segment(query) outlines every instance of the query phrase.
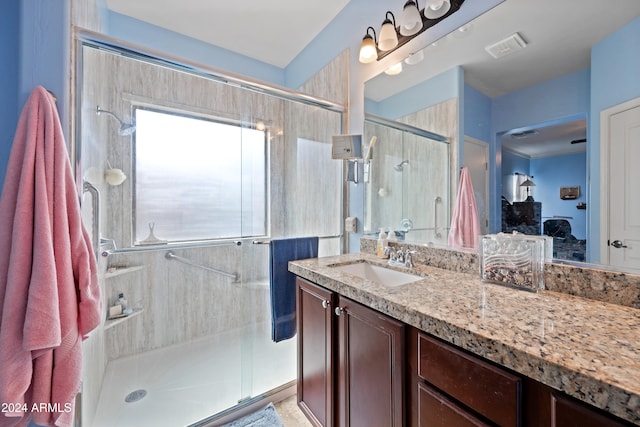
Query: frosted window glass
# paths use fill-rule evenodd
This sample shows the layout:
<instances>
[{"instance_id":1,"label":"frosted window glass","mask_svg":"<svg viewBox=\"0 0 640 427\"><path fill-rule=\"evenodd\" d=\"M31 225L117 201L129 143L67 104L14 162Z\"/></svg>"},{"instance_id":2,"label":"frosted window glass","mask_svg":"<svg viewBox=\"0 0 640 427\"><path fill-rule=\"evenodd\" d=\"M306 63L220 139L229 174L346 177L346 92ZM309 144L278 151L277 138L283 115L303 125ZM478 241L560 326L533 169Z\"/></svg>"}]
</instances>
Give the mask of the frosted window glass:
<instances>
[{"instance_id":1,"label":"frosted window glass","mask_svg":"<svg viewBox=\"0 0 640 427\"><path fill-rule=\"evenodd\" d=\"M182 115L171 114L136 108L135 115L136 130L135 141L135 240L137 244L149 237L149 223L154 225L153 235L158 239L170 241L190 241L261 236L266 234L266 169L267 153L265 132L236 125Z\"/></svg>"}]
</instances>

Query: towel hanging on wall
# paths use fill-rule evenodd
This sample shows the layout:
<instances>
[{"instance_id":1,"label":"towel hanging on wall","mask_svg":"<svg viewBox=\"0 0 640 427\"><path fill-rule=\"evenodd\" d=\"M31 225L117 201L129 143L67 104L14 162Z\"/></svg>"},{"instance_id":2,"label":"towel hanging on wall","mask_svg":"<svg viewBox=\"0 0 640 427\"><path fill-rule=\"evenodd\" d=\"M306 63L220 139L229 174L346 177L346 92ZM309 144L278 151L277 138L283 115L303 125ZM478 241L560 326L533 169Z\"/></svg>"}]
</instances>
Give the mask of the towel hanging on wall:
<instances>
[{"instance_id":1,"label":"towel hanging on wall","mask_svg":"<svg viewBox=\"0 0 640 427\"><path fill-rule=\"evenodd\" d=\"M54 98L40 85L30 95L20 117L9 159L0 206L0 337L0 402L10 402L13 406L1 415L0 425L27 425L30 420L41 426L72 426L75 396L80 391L82 339L101 322L102 310L95 258L87 232L82 223L79 200Z\"/></svg>"},{"instance_id":2,"label":"towel hanging on wall","mask_svg":"<svg viewBox=\"0 0 640 427\"><path fill-rule=\"evenodd\" d=\"M479 240L480 230L477 207L472 182L468 168L464 167L461 171L458 191L451 222L451 226L448 238L449 247L460 249L477 249Z\"/></svg>"}]
</instances>

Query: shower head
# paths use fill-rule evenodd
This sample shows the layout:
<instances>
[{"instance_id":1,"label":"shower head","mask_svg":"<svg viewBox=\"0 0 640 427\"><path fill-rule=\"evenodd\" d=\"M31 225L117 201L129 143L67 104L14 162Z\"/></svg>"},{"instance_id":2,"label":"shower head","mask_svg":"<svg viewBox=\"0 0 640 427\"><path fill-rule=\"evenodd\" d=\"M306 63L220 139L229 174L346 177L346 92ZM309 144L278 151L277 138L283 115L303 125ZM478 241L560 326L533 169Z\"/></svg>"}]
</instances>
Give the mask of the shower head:
<instances>
[{"instance_id":1,"label":"shower head","mask_svg":"<svg viewBox=\"0 0 640 427\"><path fill-rule=\"evenodd\" d=\"M135 133L136 127L133 123L125 123L116 115L110 111L104 110L97 106L96 111L97 115L103 113L108 115L115 119L120 125L119 131L118 131L121 136L127 136L132 135L134 131Z\"/></svg>"},{"instance_id":2,"label":"shower head","mask_svg":"<svg viewBox=\"0 0 640 427\"><path fill-rule=\"evenodd\" d=\"M409 164L409 160L403 160L402 162L397 165L394 166L394 170L399 171L397 172L402 172L403 170L403 165L405 164Z\"/></svg>"}]
</instances>

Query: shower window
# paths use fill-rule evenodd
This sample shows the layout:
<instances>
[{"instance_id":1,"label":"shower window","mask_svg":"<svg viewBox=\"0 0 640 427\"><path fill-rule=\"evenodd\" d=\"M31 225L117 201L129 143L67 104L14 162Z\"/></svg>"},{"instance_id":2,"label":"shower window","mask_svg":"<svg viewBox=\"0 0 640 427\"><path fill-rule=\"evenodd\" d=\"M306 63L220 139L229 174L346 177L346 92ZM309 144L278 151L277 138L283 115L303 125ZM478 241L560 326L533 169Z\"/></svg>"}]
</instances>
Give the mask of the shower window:
<instances>
[{"instance_id":1,"label":"shower window","mask_svg":"<svg viewBox=\"0 0 640 427\"><path fill-rule=\"evenodd\" d=\"M136 108L134 112L136 127L134 155L135 173L135 208L134 231L136 244L147 243L149 238L177 242L262 236L266 234L267 182L267 132L253 128L243 127L236 123L207 119L191 115Z\"/></svg>"}]
</instances>

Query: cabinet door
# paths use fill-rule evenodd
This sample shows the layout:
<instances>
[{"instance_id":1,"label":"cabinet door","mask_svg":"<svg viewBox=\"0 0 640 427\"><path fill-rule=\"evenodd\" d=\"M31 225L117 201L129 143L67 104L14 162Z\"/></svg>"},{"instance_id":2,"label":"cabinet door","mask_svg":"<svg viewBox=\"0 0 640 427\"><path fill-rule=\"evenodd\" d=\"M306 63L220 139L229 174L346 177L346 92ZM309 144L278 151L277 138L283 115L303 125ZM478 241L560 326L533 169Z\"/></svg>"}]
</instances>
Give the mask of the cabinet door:
<instances>
[{"instance_id":1,"label":"cabinet door","mask_svg":"<svg viewBox=\"0 0 640 427\"><path fill-rule=\"evenodd\" d=\"M403 401L404 353L404 324L346 298L339 296L338 301L338 348L339 352L338 381L338 405L339 423L340 427L402 427L404 418Z\"/></svg>"},{"instance_id":2,"label":"cabinet door","mask_svg":"<svg viewBox=\"0 0 640 427\"><path fill-rule=\"evenodd\" d=\"M297 312L298 368L297 398L299 406L308 418L315 426L330 427L334 426L333 393L333 340L332 292L303 279L297 277Z\"/></svg>"},{"instance_id":3,"label":"cabinet door","mask_svg":"<svg viewBox=\"0 0 640 427\"><path fill-rule=\"evenodd\" d=\"M554 394L552 396L552 408L551 412L552 416L552 427L624 427L631 426L631 424L615 418L611 415L604 414L596 409L563 396Z\"/></svg>"}]
</instances>

